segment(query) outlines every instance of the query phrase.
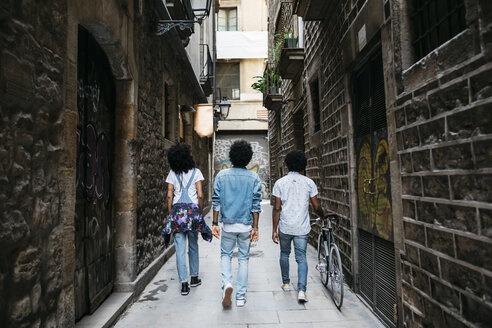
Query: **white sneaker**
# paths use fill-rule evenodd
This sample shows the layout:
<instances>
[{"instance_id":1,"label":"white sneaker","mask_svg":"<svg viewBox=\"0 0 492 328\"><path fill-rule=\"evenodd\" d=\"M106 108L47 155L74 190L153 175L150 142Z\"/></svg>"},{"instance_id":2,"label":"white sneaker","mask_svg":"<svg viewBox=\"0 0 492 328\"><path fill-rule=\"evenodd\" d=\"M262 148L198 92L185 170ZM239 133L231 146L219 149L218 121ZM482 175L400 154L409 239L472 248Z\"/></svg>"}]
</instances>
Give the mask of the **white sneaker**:
<instances>
[{"instance_id":1,"label":"white sneaker","mask_svg":"<svg viewBox=\"0 0 492 328\"><path fill-rule=\"evenodd\" d=\"M237 307L241 307L245 306L246 302L246 299L237 299L236 301L236 305Z\"/></svg>"},{"instance_id":2,"label":"white sneaker","mask_svg":"<svg viewBox=\"0 0 492 328\"><path fill-rule=\"evenodd\" d=\"M308 302L308 300L305 292L301 291L299 291L298 294L298 301L301 302Z\"/></svg>"},{"instance_id":3,"label":"white sneaker","mask_svg":"<svg viewBox=\"0 0 492 328\"><path fill-rule=\"evenodd\" d=\"M222 305L225 309L226 308L230 307L232 303L231 301L231 297L233 290L233 288L231 284L229 283L227 283L223 290Z\"/></svg>"},{"instance_id":4,"label":"white sneaker","mask_svg":"<svg viewBox=\"0 0 492 328\"><path fill-rule=\"evenodd\" d=\"M282 284L281 287L284 292L287 292L292 290L291 286L288 282L287 284Z\"/></svg>"}]
</instances>

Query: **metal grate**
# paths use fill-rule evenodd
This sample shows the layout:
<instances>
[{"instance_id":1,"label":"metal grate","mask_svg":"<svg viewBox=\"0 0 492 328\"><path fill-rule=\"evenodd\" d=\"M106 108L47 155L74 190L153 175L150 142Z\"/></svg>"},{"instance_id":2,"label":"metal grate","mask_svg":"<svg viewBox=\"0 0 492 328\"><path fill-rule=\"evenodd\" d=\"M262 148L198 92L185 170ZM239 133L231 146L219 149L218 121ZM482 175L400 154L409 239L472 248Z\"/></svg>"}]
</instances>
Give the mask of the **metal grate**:
<instances>
[{"instance_id":1,"label":"metal grate","mask_svg":"<svg viewBox=\"0 0 492 328\"><path fill-rule=\"evenodd\" d=\"M423 57L433 50L453 37L466 28L464 0L414 0L415 7L412 14L412 20L414 28L414 44L417 60Z\"/></svg>"},{"instance_id":2,"label":"metal grate","mask_svg":"<svg viewBox=\"0 0 492 328\"><path fill-rule=\"evenodd\" d=\"M389 324L394 324L394 307L397 302L396 287L396 280L395 259L394 244L390 242L375 236L374 238L375 244L375 266L376 306L375 304L376 309Z\"/></svg>"},{"instance_id":3,"label":"metal grate","mask_svg":"<svg viewBox=\"0 0 492 328\"><path fill-rule=\"evenodd\" d=\"M368 302L372 305L374 304L374 269L373 240L373 236L367 232L359 229L359 265L360 285L360 289L362 294Z\"/></svg>"}]
</instances>

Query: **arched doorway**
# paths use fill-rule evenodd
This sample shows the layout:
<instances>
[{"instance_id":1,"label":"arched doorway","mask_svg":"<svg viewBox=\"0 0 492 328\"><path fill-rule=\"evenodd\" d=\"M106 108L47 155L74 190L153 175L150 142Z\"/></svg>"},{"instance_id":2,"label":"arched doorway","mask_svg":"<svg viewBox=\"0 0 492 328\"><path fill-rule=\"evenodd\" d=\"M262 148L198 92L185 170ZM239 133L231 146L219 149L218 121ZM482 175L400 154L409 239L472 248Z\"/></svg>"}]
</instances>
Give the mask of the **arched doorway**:
<instances>
[{"instance_id":1,"label":"arched doorway","mask_svg":"<svg viewBox=\"0 0 492 328\"><path fill-rule=\"evenodd\" d=\"M75 311L75 319L79 320L83 315L93 312L112 291L114 275L114 260L112 170L112 164L114 156L115 96L115 84L109 61L105 53L91 34L84 28L79 25L78 34L77 79L77 106L79 118L77 128L77 152L75 226L75 252L76 250L74 285Z\"/></svg>"}]
</instances>

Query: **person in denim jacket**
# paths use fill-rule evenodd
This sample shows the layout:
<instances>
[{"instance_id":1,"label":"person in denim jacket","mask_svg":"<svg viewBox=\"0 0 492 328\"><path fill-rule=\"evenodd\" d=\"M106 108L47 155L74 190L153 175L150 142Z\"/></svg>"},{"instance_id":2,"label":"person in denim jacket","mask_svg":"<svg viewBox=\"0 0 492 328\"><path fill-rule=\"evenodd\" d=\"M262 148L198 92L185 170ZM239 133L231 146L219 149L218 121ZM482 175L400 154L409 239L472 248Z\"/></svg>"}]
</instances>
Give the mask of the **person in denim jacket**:
<instances>
[{"instance_id":1,"label":"person in denim jacket","mask_svg":"<svg viewBox=\"0 0 492 328\"><path fill-rule=\"evenodd\" d=\"M222 301L223 307L231 307L232 281L232 270L231 266L233 249L238 246L238 269L236 285L236 306L244 306L246 302L246 297L250 243L258 240L258 221L261 210L261 182L258 175L246 168L251 159L253 154L251 145L242 139L233 143L230 149L229 157L233 167L219 172L214 180L212 201L213 205L213 222L212 233L217 238L221 238L221 264L223 296ZM217 225L222 222L222 231Z\"/></svg>"}]
</instances>

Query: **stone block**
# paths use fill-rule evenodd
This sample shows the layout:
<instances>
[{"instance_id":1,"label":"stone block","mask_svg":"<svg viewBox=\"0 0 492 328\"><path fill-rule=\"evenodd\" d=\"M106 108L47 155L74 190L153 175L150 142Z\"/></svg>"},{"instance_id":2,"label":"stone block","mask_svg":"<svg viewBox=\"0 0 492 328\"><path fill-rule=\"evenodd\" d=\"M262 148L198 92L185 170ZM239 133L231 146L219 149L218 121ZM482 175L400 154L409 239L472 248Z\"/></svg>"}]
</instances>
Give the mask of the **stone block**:
<instances>
[{"instance_id":1,"label":"stone block","mask_svg":"<svg viewBox=\"0 0 492 328\"><path fill-rule=\"evenodd\" d=\"M483 168L492 168L492 140L482 140L484 141L479 141L473 142L473 148L475 156L475 162L476 168L480 169Z\"/></svg>"},{"instance_id":2,"label":"stone block","mask_svg":"<svg viewBox=\"0 0 492 328\"><path fill-rule=\"evenodd\" d=\"M427 238L427 246L435 250L448 255L452 257L455 257L454 251L453 234L443 231L427 227L426 226Z\"/></svg>"},{"instance_id":3,"label":"stone block","mask_svg":"<svg viewBox=\"0 0 492 328\"><path fill-rule=\"evenodd\" d=\"M428 96L429 105L430 107L432 116L461 107L468 104L468 97L469 93L467 81L466 80L461 82L453 84L443 89L438 90Z\"/></svg>"},{"instance_id":4,"label":"stone block","mask_svg":"<svg viewBox=\"0 0 492 328\"><path fill-rule=\"evenodd\" d=\"M482 281L482 277L481 273L477 271L466 266L461 265L455 262L446 259L440 258L440 262L441 268L442 279L446 281L455 286L472 293L476 296L481 297L482 289L483 286Z\"/></svg>"},{"instance_id":5,"label":"stone block","mask_svg":"<svg viewBox=\"0 0 492 328\"><path fill-rule=\"evenodd\" d=\"M407 124L410 124L416 122L418 122L429 119L429 110L428 106L427 101L425 98L421 97L422 98L415 98L409 105L405 106L405 110L407 122Z\"/></svg>"},{"instance_id":6,"label":"stone block","mask_svg":"<svg viewBox=\"0 0 492 328\"><path fill-rule=\"evenodd\" d=\"M405 244L405 258L411 263L417 266L420 266L419 255L418 248L415 247L409 244Z\"/></svg>"},{"instance_id":7,"label":"stone block","mask_svg":"<svg viewBox=\"0 0 492 328\"><path fill-rule=\"evenodd\" d=\"M424 272L418 269L414 268L412 270L412 282L414 287L418 289L424 293L431 296L430 291L429 276Z\"/></svg>"},{"instance_id":8,"label":"stone block","mask_svg":"<svg viewBox=\"0 0 492 328\"><path fill-rule=\"evenodd\" d=\"M486 106L480 106L464 111L458 112L447 117L448 129L448 135L449 139L460 139L492 133L492 115L490 115L490 109Z\"/></svg>"},{"instance_id":9,"label":"stone block","mask_svg":"<svg viewBox=\"0 0 492 328\"><path fill-rule=\"evenodd\" d=\"M472 101L476 101L486 99L492 97L492 82L491 77L492 73L492 69L491 69L480 72L479 74L470 77L470 81Z\"/></svg>"},{"instance_id":10,"label":"stone block","mask_svg":"<svg viewBox=\"0 0 492 328\"><path fill-rule=\"evenodd\" d=\"M22 212L18 210L15 210L10 212L4 213L4 216L2 220L0 220L0 244L4 247L11 247L20 241L24 240L30 236L30 229L24 218L24 216Z\"/></svg>"},{"instance_id":11,"label":"stone block","mask_svg":"<svg viewBox=\"0 0 492 328\"><path fill-rule=\"evenodd\" d=\"M409 264L402 263L401 266L402 279L409 284L411 284L411 277L412 273L411 272L412 270Z\"/></svg>"},{"instance_id":12,"label":"stone block","mask_svg":"<svg viewBox=\"0 0 492 328\"><path fill-rule=\"evenodd\" d=\"M425 237L424 226L420 224L416 224L406 221L404 223L404 228L405 238L409 240L411 240L420 244L425 245Z\"/></svg>"},{"instance_id":13,"label":"stone block","mask_svg":"<svg viewBox=\"0 0 492 328\"><path fill-rule=\"evenodd\" d=\"M448 176L425 176L422 177L424 192L424 196L439 198L449 199L449 195Z\"/></svg>"},{"instance_id":14,"label":"stone block","mask_svg":"<svg viewBox=\"0 0 492 328\"><path fill-rule=\"evenodd\" d=\"M450 169L473 169L473 159L471 150L471 146L468 142L464 144L460 144L447 147L440 147L432 150L433 157L434 161L434 167L441 170Z\"/></svg>"},{"instance_id":15,"label":"stone block","mask_svg":"<svg viewBox=\"0 0 492 328\"><path fill-rule=\"evenodd\" d=\"M394 113L395 117L396 128L401 128L401 127L406 125L405 110L405 108L398 108L400 109L396 109Z\"/></svg>"},{"instance_id":16,"label":"stone block","mask_svg":"<svg viewBox=\"0 0 492 328\"><path fill-rule=\"evenodd\" d=\"M403 211L403 216L414 219L416 219L415 210L415 202L412 200L402 199Z\"/></svg>"},{"instance_id":17,"label":"stone block","mask_svg":"<svg viewBox=\"0 0 492 328\"><path fill-rule=\"evenodd\" d=\"M478 233L477 223L475 209L470 207L458 206L427 202L422 202L418 201L417 204L418 216L418 220L424 222L438 225L466 232Z\"/></svg>"},{"instance_id":18,"label":"stone block","mask_svg":"<svg viewBox=\"0 0 492 328\"><path fill-rule=\"evenodd\" d=\"M403 293L403 297L404 301L418 309L418 310L422 312L424 308L423 303L423 297L409 285L405 283L402 284Z\"/></svg>"},{"instance_id":19,"label":"stone block","mask_svg":"<svg viewBox=\"0 0 492 328\"><path fill-rule=\"evenodd\" d=\"M443 284L435 279L431 279L431 283L432 297L440 303L446 306L450 310L458 314L460 310L460 297L459 292L450 287Z\"/></svg>"},{"instance_id":20,"label":"stone block","mask_svg":"<svg viewBox=\"0 0 492 328\"><path fill-rule=\"evenodd\" d=\"M420 138L422 145L434 144L442 142L445 140L445 125L443 117L442 119L435 120L421 125L419 126Z\"/></svg>"},{"instance_id":21,"label":"stone block","mask_svg":"<svg viewBox=\"0 0 492 328\"><path fill-rule=\"evenodd\" d=\"M400 156L400 164L401 172L408 173L409 173L413 172L412 167L412 163L411 154L409 153L402 153Z\"/></svg>"},{"instance_id":22,"label":"stone block","mask_svg":"<svg viewBox=\"0 0 492 328\"><path fill-rule=\"evenodd\" d=\"M471 174L469 175L459 175L451 176L451 185L454 195L454 199L463 200L469 200L487 202L492 202L492 190L490 187L492 184L492 175L485 174L483 175L477 175Z\"/></svg>"},{"instance_id":23,"label":"stone block","mask_svg":"<svg viewBox=\"0 0 492 328\"><path fill-rule=\"evenodd\" d=\"M439 276L439 271L438 260L437 256L427 251L420 249L419 252L420 254L421 268L430 273L434 274L435 276Z\"/></svg>"},{"instance_id":24,"label":"stone block","mask_svg":"<svg viewBox=\"0 0 492 328\"><path fill-rule=\"evenodd\" d=\"M458 235L455 236L456 242L456 246L457 258L469 263L473 264L479 267L492 271L492 252L490 251L492 248L492 243L466 237Z\"/></svg>"},{"instance_id":25,"label":"stone block","mask_svg":"<svg viewBox=\"0 0 492 328\"><path fill-rule=\"evenodd\" d=\"M443 312L439 306L432 301L426 298L424 300L424 317L422 321L424 327L446 327L444 322L443 313Z\"/></svg>"},{"instance_id":26,"label":"stone block","mask_svg":"<svg viewBox=\"0 0 492 328\"><path fill-rule=\"evenodd\" d=\"M31 292L31 308L33 313L37 313L39 309L40 305L41 298L42 292L42 288L40 284L38 283L36 283L32 289Z\"/></svg>"},{"instance_id":27,"label":"stone block","mask_svg":"<svg viewBox=\"0 0 492 328\"><path fill-rule=\"evenodd\" d=\"M492 238L492 210L484 209L480 209L479 212L479 216L481 228L481 234L490 238Z\"/></svg>"},{"instance_id":28,"label":"stone block","mask_svg":"<svg viewBox=\"0 0 492 328\"><path fill-rule=\"evenodd\" d=\"M13 277L13 281L17 283L25 283L31 281L39 275L40 269L40 262L39 253L37 249L33 247L30 247L25 250L20 252L17 258L15 263Z\"/></svg>"},{"instance_id":29,"label":"stone block","mask_svg":"<svg viewBox=\"0 0 492 328\"><path fill-rule=\"evenodd\" d=\"M417 127L413 127L404 130L401 132L402 134L403 147L406 149L416 147L420 145L419 135Z\"/></svg>"},{"instance_id":30,"label":"stone block","mask_svg":"<svg viewBox=\"0 0 492 328\"><path fill-rule=\"evenodd\" d=\"M430 158L430 152L429 150L426 150L422 151L417 151L412 153L412 157L413 171L415 172L424 171L428 171L431 169Z\"/></svg>"},{"instance_id":31,"label":"stone block","mask_svg":"<svg viewBox=\"0 0 492 328\"><path fill-rule=\"evenodd\" d=\"M416 176L403 176L402 179L402 193L403 195L407 195L422 196L420 177Z\"/></svg>"},{"instance_id":32,"label":"stone block","mask_svg":"<svg viewBox=\"0 0 492 328\"><path fill-rule=\"evenodd\" d=\"M462 294L462 311L464 318L473 324L478 327L489 327L492 320L492 305L488 304L483 301L479 301L469 296Z\"/></svg>"},{"instance_id":33,"label":"stone block","mask_svg":"<svg viewBox=\"0 0 492 328\"><path fill-rule=\"evenodd\" d=\"M9 308L9 319L10 319L12 323L18 323L22 321L26 318L30 316L32 312L31 309L31 304L30 297L27 295L17 300L11 302Z\"/></svg>"}]
</instances>

